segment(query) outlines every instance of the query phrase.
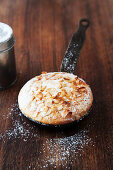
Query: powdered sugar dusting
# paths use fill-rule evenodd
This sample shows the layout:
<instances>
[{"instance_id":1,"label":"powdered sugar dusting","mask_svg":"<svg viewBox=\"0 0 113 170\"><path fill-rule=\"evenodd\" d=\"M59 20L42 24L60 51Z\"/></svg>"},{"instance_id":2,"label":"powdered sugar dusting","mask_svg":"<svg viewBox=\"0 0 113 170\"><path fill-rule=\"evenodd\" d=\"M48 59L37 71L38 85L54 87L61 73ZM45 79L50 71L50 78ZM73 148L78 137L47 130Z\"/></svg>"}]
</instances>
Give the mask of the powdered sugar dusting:
<instances>
[{"instance_id":1,"label":"powdered sugar dusting","mask_svg":"<svg viewBox=\"0 0 113 170\"><path fill-rule=\"evenodd\" d=\"M12 105L11 108L8 109L9 112L6 114L2 114L2 118L5 122L6 119L10 119L11 121L11 127L7 129L6 130L5 132L0 134L0 140L4 139L3 140L5 143L5 138L10 139L8 140L13 139L22 139L23 141L27 141L27 140L29 137L30 136L32 137L37 135L33 133L31 134L30 132L33 128L35 125L31 127L29 126L31 125L26 123L28 122L24 121L23 117L24 118L18 107L18 104L16 103Z\"/></svg>"},{"instance_id":2,"label":"powdered sugar dusting","mask_svg":"<svg viewBox=\"0 0 113 170\"><path fill-rule=\"evenodd\" d=\"M67 160L69 160L71 165L72 165L74 161L80 157L82 153L81 153L83 148L87 146L88 146L89 142L91 142L91 140L87 135L87 131L81 131L77 134L75 134L72 136L56 139L47 139L46 142L47 145L43 144L43 150L50 150L49 154L47 154L43 160L43 165L45 161L48 164L54 165L55 167L56 161L59 165L64 165L64 167L67 163Z\"/></svg>"},{"instance_id":3,"label":"powdered sugar dusting","mask_svg":"<svg viewBox=\"0 0 113 170\"><path fill-rule=\"evenodd\" d=\"M41 129L35 124L34 124L25 118L19 110L17 102L11 106L8 110L8 114L2 114L2 119L4 122L8 119L9 124L7 128L0 133L0 142L4 143L8 140L10 144L12 140L14 143L15 141L15 146L16 148L18 143L21 148L21 144L22 145L26 147L28 148L29 144L29 141L32 141L33 145L35 144L38 149L39 141L40 141L40 145L39 149L33 150L31 149L26 159L27 164L26 165L26 169L38 169L38 167L45 169L51 166L54 170L57 166L57 165L62 167L63 168L67 169L71 169L71 167L75 161L77 161L84 153L84 149L86 149L90 145L94 146L94 142L92 142L92 139L88 136L89 132L87 128L84 128L73 133L66 135L65 136L65 131L61 129L61 130L56 132L54 129L52 133L47 130L49 129ZM69 161L70 163L70 168L68 165ZM19 142L22 141L24 142ZM26 148L25 149L26 152Z\"/></svg>"}]
</instances>

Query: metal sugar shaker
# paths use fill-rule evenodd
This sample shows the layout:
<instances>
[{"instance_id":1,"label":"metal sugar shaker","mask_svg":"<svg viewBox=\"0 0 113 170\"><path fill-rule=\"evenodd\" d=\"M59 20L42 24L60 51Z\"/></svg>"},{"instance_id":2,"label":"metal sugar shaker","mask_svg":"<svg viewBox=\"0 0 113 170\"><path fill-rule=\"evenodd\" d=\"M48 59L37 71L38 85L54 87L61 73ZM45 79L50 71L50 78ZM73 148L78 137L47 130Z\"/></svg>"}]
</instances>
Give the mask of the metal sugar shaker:
<instances>
[{"instance_id":1,"label":"metal sugar shaker","mask_svg":"<svg viewBox=\"0 0 113 170\"><path fill-rule=\"evenodd\" d=\"M14 84L16 80L16 69L15 58L14 49L15 39L14 37L12 28L8 25L0 22L0 90L3 90Z\"/></svg>"}]
</instances>

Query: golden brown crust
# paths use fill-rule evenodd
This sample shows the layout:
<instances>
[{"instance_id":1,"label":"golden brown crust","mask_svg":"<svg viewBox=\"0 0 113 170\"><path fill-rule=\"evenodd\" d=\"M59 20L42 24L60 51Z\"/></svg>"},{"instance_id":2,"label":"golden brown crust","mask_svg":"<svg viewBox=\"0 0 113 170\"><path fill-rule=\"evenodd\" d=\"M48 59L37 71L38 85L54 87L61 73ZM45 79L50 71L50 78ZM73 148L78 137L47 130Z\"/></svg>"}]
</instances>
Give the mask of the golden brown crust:
<instances>
[{"instance_id":1,"label":"golden brown crust","mask_svg":"<svg viewBox=\"0 0 113 170\"><path fill-rule=\"evenodd\" d=\"M52 124L56 125L61 124L65 124L73 122L73 121L81 119L83 116L87 114L92 104L93 100L93 96L90 88L83 80L72 74L66 73L57 72L53 72L51 73L45 73L32 79L24 85L22 89L20 91L18 98L19 107L22 112L28 117L36 121L46 124Z\"/></svg>"}]
</instances>

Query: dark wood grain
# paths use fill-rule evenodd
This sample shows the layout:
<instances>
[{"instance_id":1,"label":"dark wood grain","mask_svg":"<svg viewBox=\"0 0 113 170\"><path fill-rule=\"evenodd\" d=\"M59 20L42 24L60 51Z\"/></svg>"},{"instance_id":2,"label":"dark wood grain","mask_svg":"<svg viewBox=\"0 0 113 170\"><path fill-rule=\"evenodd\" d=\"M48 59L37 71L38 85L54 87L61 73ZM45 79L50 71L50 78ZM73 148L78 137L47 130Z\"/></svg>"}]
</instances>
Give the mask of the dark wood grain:
<instances>
[{"instance_id":1,"label":"dark wood grain","mask_svg":"<svg viewBox=\"0 0 113 170\"><path fill-rule=\"evenodd\" d=\"M13 28L16 41L15 49L17 70L17 81L15 85L4 91L0 91L0 170L9 170L46 169L56 169L60 170L65 169L74 169L102 170L107 169L111 170L113 166L112 159L112 124L113 102L113 0L46 0L0 0L0 21L8 24ZM74 126L67 129L54 129L35 125L22 115L21 114L18 108L17 101L17 97L20 89L28 80L36 75L38 75L43 71L51 72L52 71L59 71L60 65L66 49L73 33L77 30L78 22L80 19L85 17L89 18L91 25L87 32L87 38L80 57L75 74L84 79L91 86L94 96L94 101L92 110L86 118Z\"/></svg>"}]
</instances>

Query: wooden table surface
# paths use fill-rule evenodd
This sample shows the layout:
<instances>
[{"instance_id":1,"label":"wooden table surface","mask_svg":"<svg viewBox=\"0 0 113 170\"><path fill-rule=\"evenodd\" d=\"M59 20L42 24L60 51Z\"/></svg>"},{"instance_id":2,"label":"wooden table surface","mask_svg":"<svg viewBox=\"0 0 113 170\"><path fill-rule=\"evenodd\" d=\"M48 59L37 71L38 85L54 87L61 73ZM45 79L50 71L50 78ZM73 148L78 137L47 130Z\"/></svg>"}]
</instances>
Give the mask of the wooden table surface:
<instances>
[{"instance_id":1,"label":"wooden table surface","mask_svg":"<svg viewBox=\"0 0 113 170\"><path fill-rule=\"evenodd\" d=\"M16 41L15 49L17 70L17 83L5 91L0 91L0 170L25 170L29 169L33 170L44 169L56 169L61 170L65 169L94 170L110 170L113 168L112 159L112 124L113 102L113 0L34 0L0 0L0 21L8 24L13 28ZM75 74L84 79L91 87L94 97L94 101L92 109L89 116L73 127L66 129L56 129L39 126L30 121L22 115L18 108L17 99L19 91L21 88L28 80L44 71L50 72L55 71L59 71L60 65L66 49L72 35L77 29L79 20L86 17L90 20L91 24L87 31L86 40L80 56Z\"/></svg>"}]
</instances>

